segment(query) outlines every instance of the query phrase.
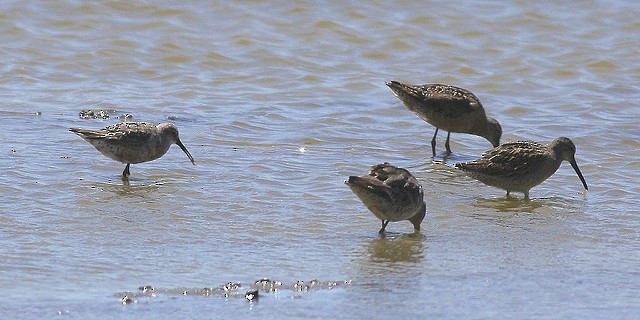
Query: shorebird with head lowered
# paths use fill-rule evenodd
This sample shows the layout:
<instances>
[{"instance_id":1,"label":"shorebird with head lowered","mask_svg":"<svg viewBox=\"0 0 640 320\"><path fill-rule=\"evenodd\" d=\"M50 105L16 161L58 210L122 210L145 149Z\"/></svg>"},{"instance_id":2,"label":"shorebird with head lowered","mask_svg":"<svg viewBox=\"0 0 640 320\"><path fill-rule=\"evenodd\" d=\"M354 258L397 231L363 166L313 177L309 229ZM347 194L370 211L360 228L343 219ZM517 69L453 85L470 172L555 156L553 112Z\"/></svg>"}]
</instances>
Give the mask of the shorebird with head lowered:
<instances>
[{"instance_id":1,"label":"shorebird with head lowered","mask_svg":"<svg viewBox=\"0 0 640 320\"><path fill-rule=\"evenodd\" d=\"M529 190L533 187L539 185L556 172L562 161L568 161L575 171L587 191L589 189L575 159L576 147L570 139L565 137L558 137L546 145L530 141L522 141L505 143L484 153L481 158L470 162L456 164L455 166L464 171L470 176L488 185L507 190L507 198L512 191L524 193L525 199L529 199Z\"/></svg>"},{"instance_id":2,"label":"shorebird with head lowered","mask_svg":"<svg viewBox=\"0 0 640 320\"><path fill-rule=\"evenodd\" d=\"M423 191L422 187L412 174L408 170L391 165L387 163L383 163L372 167L368 175L360 176L350 176L345 182L358 197L373 214L382 221L382 227L378 233L383 234L389 221L397 221L408 220L413 224L415 231L420 231L420 225L426 214L426 205L423 199Z\"/></svg>"},{"instance_id":3,"label":"shorebird with head lowered","mask_svg":"<svg viewBox=\"0 0 640 320\"><path fill-rule=\"evenodd\" d=\"M142 122L122 122L97 130L91 130L76 128L70 128L69 130L77 134L92 145L104 155L112 159L127 164L122 174L122 178L126 180L130 174L130 164L146 162L160 158L166 153L172 144L177 144L184 152L195 166L195 161L189 152L179 139L178 130L174 124L168 123L154 124Z\"/></svg>"},{"instance_id":4,"label":"shorebird with head lowered","mask_svg":"<svg viewBox=\"0 0 640 320\"><path fill-rule=\"evenodd\" d=\"M484 137L495 147L499 146L502 133L502 129L497 120L486 116L484 108L478 98L471 92L465 89L449 85L439 84L415 85L401 83L396 80L385 83L405 105L411 111L436 128L431 144L433 157L435 157L436 137L440 128L448 132L445 144L446 152L451 153L449 142L451 132L466 133Z\"/></svg>"}]
</instances>

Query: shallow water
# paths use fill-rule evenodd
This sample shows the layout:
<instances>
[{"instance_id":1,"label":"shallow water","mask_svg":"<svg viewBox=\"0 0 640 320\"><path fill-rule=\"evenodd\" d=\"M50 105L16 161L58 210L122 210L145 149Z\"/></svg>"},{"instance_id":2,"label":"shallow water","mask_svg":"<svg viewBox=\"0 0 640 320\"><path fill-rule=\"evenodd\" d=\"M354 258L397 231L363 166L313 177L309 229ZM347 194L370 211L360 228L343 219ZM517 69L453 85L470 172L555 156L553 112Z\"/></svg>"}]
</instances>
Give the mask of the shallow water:
<instances>
[{"instance_id":1,"label":"shallow water","mask_svg":"<svg viewBox=\"0 0 640 320\"><path fill-rule=\"evenodd\" d=\"M610 1L560 4L458 2L420 5L403 1L279 4L253 2L211 4L202 0L185 3L18 1L0 5L1 71L0 135L3 173L0 178L0 287L4 294L0 307L3 318L50 318L60 314L72 318L202 317L321 318L637 318L640 314L639 162L640 79L639 4ZM571 167L565 162L554 176L531 190L531 202L504 198L505 192L479 183L452 169L452 163L474 159L491 146L484 138L452 133L453 155L443 160L445 133L439 134L437 162L430 159L433 128L408 111L383 83L393 79L414 83L449 83L470 89L481 99L489 115L499 119L504 131L503 141L526 139L547 142L558 136L569 136L577 146L576 158L590 188L586 193ZM410 169L423 185L428 211L421 234L413 234L410 222L390 223L386 239L378 238L379 223L342 182L348 175L363 174L370 165L386 161ZM101 128L128 114L136 121L176 122L182 140L197 162L195 167L176 146L159 160L131 166L131 182L124 186L119 176L125 165L109 160L67 129L71 127ZM180 288L218 287L236 281L247 287L263 277L293 284L298 280L351 281L347 287L302 291L262 292L258 303L243 298L170 294ZM123 306L120 293L136 290L146 284L169 290ZM83 119L79 114L86 109L113 110L109 119Z\"/></svg>"}]
</instances>

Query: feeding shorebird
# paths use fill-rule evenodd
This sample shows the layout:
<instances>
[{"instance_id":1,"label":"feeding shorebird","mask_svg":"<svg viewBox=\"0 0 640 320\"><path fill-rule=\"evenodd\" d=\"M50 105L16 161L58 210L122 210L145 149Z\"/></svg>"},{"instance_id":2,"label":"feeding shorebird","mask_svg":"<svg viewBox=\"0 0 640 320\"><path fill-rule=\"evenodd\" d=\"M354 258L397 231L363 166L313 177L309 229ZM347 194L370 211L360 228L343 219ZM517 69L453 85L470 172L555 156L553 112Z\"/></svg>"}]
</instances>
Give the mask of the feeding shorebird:
<instances>
[{"instance_id":1,"label":"feeding shorebird","mask_svg":"<svg viewBox=\"0 0 640 320\"><path fill-rule=\"evenodd\" d=\"M502 129L497 120L486 116L484 108L478 98L471 92L465 89L449 85L438 84L416 85L405 84L395 81L385 83L405 105L408 109L436 128L434 135L431 142L433 157L435 157L436 137L440 128L448 132L445 147L447 152L451 153L449 142L450 132L466 133L484 137L495 147L499 146L502 133Z\"/></svg>"},{"instance_id":2,"label":"feeding shorebird","mask_svg":"<svg viewBox=\"0 0 640 320\"><path fill-rule=\"evenodd\" d=\"M562 161L569 161L584 186L585 190L589 190L587 184L575 160L576 147L570 139L565 137L558 137L546 145L530 141L522 141L505 143L484 153L481 158L467 163L456 163L456 167L464 171L470 176L488 185L507 190L507 198L512 191L524 193L525 199L529 199L529 190L544 181L556 172Z\"/></svg>"},{"instance_id":3,"label":"feeding shorebird","mask_svg":"<svg viewBox=\"0 0 640 320\"><path fill-rule=\"evenodd\" d=\"M112 159L127 164L122 174L123 179L127 179L130 174L129 168L131 164L146 162L160 158L166 153L172 144L177 144L184 152L195 166L194 159L186 148L179 139L178 130L174 124L168 123L154 124L142 122L122 122L97 130L91 130L76 128L70 128L69 130L77 134L92 145L104 155Z\"/></svg>"},{"instance_id":4,"label":"feeding shorebird","mask_svg":"<svg viewBox=\"0 0 640 320\"><path fill-rule=\"evenodd\" d=\"M375 216L382 220L382 227L378 232L383 234L389 221L395 221L409 220L413 225L416 231L420 231L420 225L426 214L426 205L423 199L423 191L421 185L408 170L384 163L372 167L368 175L362 176L350 176L345 182Z\"/></svg>"}]
</instances>

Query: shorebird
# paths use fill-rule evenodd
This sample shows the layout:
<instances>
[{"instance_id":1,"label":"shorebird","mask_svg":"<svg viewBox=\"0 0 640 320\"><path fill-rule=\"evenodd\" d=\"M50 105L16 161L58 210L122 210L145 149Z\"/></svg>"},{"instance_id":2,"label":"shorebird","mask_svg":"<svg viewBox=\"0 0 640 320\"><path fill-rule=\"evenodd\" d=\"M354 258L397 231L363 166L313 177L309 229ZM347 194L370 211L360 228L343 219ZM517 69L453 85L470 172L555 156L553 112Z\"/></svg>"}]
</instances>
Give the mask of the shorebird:
<instances>
[{"instance_id":1,"label":"shorebird","mask_svg":"<svg viewBox=\"0 0 640 320\"><path fill-rule=\"evenodd\" d=\"M449 85L439 84L415 85L405 84L395 81L385 83L405 105L408 109L436 128L431 144L433 157L435 157L436 137L440 128L448 132L445 146L447 153L451 153L449 142L451 132L466 133L484 137L495 147L499 146L502 133L502 129L498 121L486 116L484 108L478 98L471 92L465 89Z\"/></svg>"},{"instance_id":2,"label":"shorebird","mask_svg":"<svg viewBox=\"0 0 640 320\"><path fill-rule=\"evenodd\" d=\"M127 164L122 174L122 178L126 180L130 174L129 168L132 163L139 163L151 161L162 157L168 150L173 143L177 144L185 153L193 164L195 165L194 159L186 148L179 139L178 130L174 124L168 123L154 124L142 122L122 122L97 130L91 130L76 128L70 128L69 130L77 134L92 145L104 155L112 159Z\"/></svg>"},{"instance_id":3,"label":"shorebird","mask_svg":"<svg viewBox=\"0 0 640 320\"><path fill-rule=\"evenodd\" d=\"M525 199L529 199L529 190L544 181L556 172L562 161L569 161L584 186L585 190L589 190L587 184L575 160L576 147L570 139L565 137L558 137L546 145L530 141L522 141L505 143L484 153L481 158L467 163L456 163L456 167L464 171L470 176L488 185L507 190L507 198L512 191L524 193Z\"/></svg>"},{"instance_id":4,"label":"shorebird","mask_svg":"<svg viewBox=\"0 0 640 320\"><path fill-rule=\"evenodd\" d=\"M350 176L345 182L375 216L382 220L382 227L379 231L380 234L384 233L386 227L389 221L395 221L409 220L413 225L416 231L420 231L420 225L426 214L426 205L423 199L423 191L421 185L408 170L391 165L387 163L383 163L372 167L368 175L362 176Z\"/></svg>"}]
</instances>

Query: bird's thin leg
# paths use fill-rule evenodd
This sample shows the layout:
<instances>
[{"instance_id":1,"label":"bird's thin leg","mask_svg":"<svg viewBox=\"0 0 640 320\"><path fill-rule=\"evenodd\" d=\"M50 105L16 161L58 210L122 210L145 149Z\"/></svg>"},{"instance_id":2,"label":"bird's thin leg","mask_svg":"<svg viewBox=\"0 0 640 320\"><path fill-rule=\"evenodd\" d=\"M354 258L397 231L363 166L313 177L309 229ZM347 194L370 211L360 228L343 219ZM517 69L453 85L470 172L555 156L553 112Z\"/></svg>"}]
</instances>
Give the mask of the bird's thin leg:
<instances>
[{"instance_id":1,"label":"bird's thin leg","mask_svg":"<svg viewBox=\"0 0 640 320\"><path fill-rule=\"evenodd\" d=\"M123 181L124 179L128 179L128 177L130 174L129 167L130 169L130 164L127 164L122 174Z\"/></svg>"},{"instance_id":2,"label":"bird's thin leg","mask_svg":"<svg viewBox=\"0 0 640 320\"><path fill-rule=\"evenodd\" d=\"M382 227L379 231L380 234L384 233L386 227L389 222L389 220L383 220L382 223Z\"/></svg>"},{"instance_id":3,"label":"bird's thin leg","mask_svg":"<svg viewBox=\"0 0 640 320\"><path fill-rule=\"evenodd\" d=\"M525 197L523 198L526 200L530 200L529 195L529 191L525 191L524 194Z\"/></svg>"},{"instance_id":4,"label":"bird's thin leg","mask_svg":"<svg viewBox=\"0 0 640 320\"><path fill-rule=\"evenodd\" d=\"M437 126L433 137L431 141L432 151L433 157L437 156L436 155L436 150L435 152L436 144L436 139L438 132L439 128L438 130Z\"/></svg>"},{"instance_id":5,"label":"bird's thin leg","mask_svg":"<svg viewBox=\"0 0 640 320\"><path fill-rule=\"evenodd\" d=\"M450 135L450 131L448 131L446 140L445 145L446 151L449 153L447 154L451 154L450 144L449 143Z\"/></svg>"},{"instance_id":6,"label":"bird's thin leg","mask_svg":"<svg viewBox=\"0 0 640 320\"><path fill-rule=\"evenodd\" d=\"M507 190L506 197L509 198L510 198L510 191Z\"/></svg>"}]
</instances>

